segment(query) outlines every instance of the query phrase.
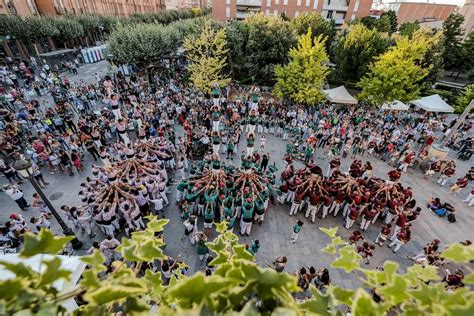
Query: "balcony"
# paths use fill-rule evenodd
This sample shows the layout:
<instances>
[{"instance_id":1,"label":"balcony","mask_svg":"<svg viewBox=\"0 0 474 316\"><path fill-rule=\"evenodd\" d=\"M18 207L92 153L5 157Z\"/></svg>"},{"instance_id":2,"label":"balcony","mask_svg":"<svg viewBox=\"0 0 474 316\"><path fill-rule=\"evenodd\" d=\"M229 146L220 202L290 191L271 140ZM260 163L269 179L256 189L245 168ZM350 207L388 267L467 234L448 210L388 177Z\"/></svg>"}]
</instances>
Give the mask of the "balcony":
<instances>
[{"instance_id":1,"label":"balcony","mask_svg":"<svg viewBox=\"0 0 474 316\"><path fill-rule=\"evenodd\" d=\"M262 0L237 0L236 3L237 6L244 6L257 7L261 7L262 5Z\"/></svg>"},{"instance_id":2,"label":"balcony","mask_svg":"<svg viewBox=\"0 0 474 316\"><path fill-rule=\"evenodd\" d=\"M334 11L347 11L348 9L349 1L347 0L324 0L323 5L323 10Z\"/></svg>"},{"instance_id":3,"label":"balcony","mask_svg":"<svg viewBox=\"0 0 474 316\"><path fill-rule=\"evenodd\" d=\"M344 19L335 19L334 21L336 25L340 25L344 24L345 20L344 22Z\"/></svg>"}]
</instances>

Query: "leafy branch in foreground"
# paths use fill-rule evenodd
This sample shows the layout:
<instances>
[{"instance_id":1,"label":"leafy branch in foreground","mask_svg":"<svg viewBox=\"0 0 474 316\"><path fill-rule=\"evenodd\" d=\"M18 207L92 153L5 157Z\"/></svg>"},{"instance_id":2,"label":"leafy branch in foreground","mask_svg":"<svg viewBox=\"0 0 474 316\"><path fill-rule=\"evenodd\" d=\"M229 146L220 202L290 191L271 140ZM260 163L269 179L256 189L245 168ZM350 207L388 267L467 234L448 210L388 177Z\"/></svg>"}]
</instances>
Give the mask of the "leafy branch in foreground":
<instances>
[{"instance_id":1,"label":"leafy branch in foreground","mask_svg":"<svg viewBox=\"0 0 474 316\"><path fill-rule=\"evenodd\" d=\"M297 277L287 273L279 273L270 268L261 268L254 261L254 257L238 241L238 237L227 229L226 223L217 224L218 237L207 245L214 254L210 264L216 268L210 277L200 271L189 277L176 273L172 275L169 285L163 285L161 273L153 271L151 262L166 259L162 249L165 244L160 235L168 221L148 217L149 223L144 231L133 233L130 239L122 239L121 245L117 249L123 260L112 262L110 267L105 266L105 257L97 251L81 259L89 266L83 273L81 281L73 288L60 294L53 284L57 281L70 278L70 273L60 268L60 260L54 256L69 242L70 238L54 236L49 230L43 230L37 235L27 235L21 256L27 258L41 254L53 255L53 259L42 260L45 266L42 272L35 272L23 263L0 262L4 269L10 271L15 277L0 281L0 314L68 314L60 304L74 296L85 302L73 314L80 315L109 315L118 310L130 315L147 314L173 315L188 314L232 314L253 315L258 313L268 315L288 314L343 315L342 310L350 308L352 315L383 315L389 312L402 315L472 315L474 311L474 292L467 287L447 290L440 277L438 267L415 265L400 274L398 263L386 261L382 270L370 270L360 267L361 258L353 247L337 236L337 228L320 229L331 238L331 243L321 251L335 256L332 267L356 274L360 280L362 287L355 289L346 289L331 284L324 294L311 285L309 289L312 297L299 301L292 295L302 291L297 285ZM467 264L474 259L474 245L454 244L442 253L443 258L459 264ZM470 285L474 284L474 277L471 272L464 278L464 283ZM382 299L378 302L374 301L372 296L365 288L371 289Z\"/></svg>"}]
</instances>

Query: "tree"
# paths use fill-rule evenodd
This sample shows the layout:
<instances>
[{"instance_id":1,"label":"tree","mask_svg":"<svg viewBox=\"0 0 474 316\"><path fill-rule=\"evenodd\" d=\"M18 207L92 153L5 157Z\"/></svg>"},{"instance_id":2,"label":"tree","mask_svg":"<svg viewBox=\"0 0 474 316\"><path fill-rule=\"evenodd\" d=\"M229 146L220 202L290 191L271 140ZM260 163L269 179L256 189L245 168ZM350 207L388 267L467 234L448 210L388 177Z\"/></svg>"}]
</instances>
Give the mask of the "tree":
<instances>
[{"instance_id":1,"label":"tree","mask_svg":"<svg viewBox=\"0 0 474 316\"><path fill-rule=\"evenodd\" d=\"M416 22L406 22L400 25L399 30L400 35L405 36L407 36L410 40L412 37L413 33L419 29L420 29L420 26L418 21L414 21Z\"/></svg>"},{"instance_id":2,"label":"tree","mask_svg":"<svg viewBox=\"0 0 474 316\"><path fill-rule=\"evenodd\" d=\"M312 33L313 38L317 37L322 34L326 42L326 48L328 52L336 36L335 22L331 19L327 20L322 17L319 12L315 11L311 12L306 12L294 18L291 22L291 26L295 31L298 36L305 35L307 32L308 28L310 28Z\"/></svg>"},{"instance_id":3,"label":"tree","mask_svg":"<svg viewBox=\"0 0 474 316\"><path fill-rule=\"evenodd\" d=\"M390 11L383 12L381 16L381 19L387 16L390 24L389 34L391 34L397 32L398 27L397 16L396 12L393 10L388 10Z\"/></svg>"},{"instance_id":4,"label":"tree","mask_svg":"<svg viewBox=\"0 0 474 316\"><path fill-rule=\"evenodd\" d=\"M470 32L466 38L463 44L463 49L465 68L471 80L474 79L474 32Z\"/></svg>"},{"instance_id":5,"label":"tree","mask_svg":"<svg viewBox=\"0 0 474 316\"><path fill-rule=\"evenodd\" d=\"M371 29L376 28L377 24L377 20L375 17L371 16L366 16L360 19L360 23L367 27L367 28Z\"/></svg>"},{"instance_id":6,"label":"tree","mask_svg":"<svg viewBox=\"0 0 474 316\"><path fill-rule=\"evenodd\" d=\"M229 49L229 64L230 70L234 79L241 81L245 83L245 79L249 77L248 76L250 71L249 67L247 50L248 36L248 29L245 24L239 21L231 21L227 24L226 29L227 41Z\"/></svg>"},{"instance_id":7,"label":"tree","mask_svg":"<svg viewBox=\"0 0 474 316\"><path fill-rule=\"evenodd\" d=\"M295 37L289 22L283 20L277 16L266 16L262 14L256 14L246 18L244 22L246 28L248 28L248 40L246 50L248 53L246 63L248 63L248 68L254 82L260 85L272 85L274 82L274 69L277 64L285 64L287 61L289 49L294 45Z\"/></svg>"},{"instance_id":8,"label":"tree","mask_svg":"<svg viewBox=\"0 0 474 316\"><path fill-rule=\"evenodd\" d=\"M391 261L384 262L383 269L372 270L364 268L360 265L362 258L356 251L354 245L348 245L337 233L337 228L320 228L330 239L330 243L321 251L334 257L331 267L341 273L353 273L358 275L361 284L359 288L351 289L332 284L322 293L311 284L308 291L311 297L296 301L293 294L302 292L295 275L257 266L253 255L239 241L238 236L228 230L225 222L215 225L219 235L206 245L215 257L209 264L216 268L209 277L200 271L191 276L185 276L181 272L187 265L182 262L172 275L168 285L163 285L161 272L145 268L152 262L165 259L163 238L158 237L169 220L147 217L148 222L146 230L133 233L130 239L122 238L120 246L116 248L124 261L113 261L110 269L106 268L104 256L98 250L80 259L88 266L77 285L60 293L53 285L55 282L68 280L72 273L61 266L61 260L56 256L72 238L54 235L48 230L42 229L39 234L26 233L23 247L19 255L23 258L40 257L44 268L40 272L36 272L20 261L16 263L0 263L13 277L0 280L0 305L5 315L50 315L67 314L60 304L71 298L77 298L82 302L75 315L110 315L119 311L126 315L152 314L158 311L160 315L323 315L332 316L341 315L341 311L350 308L352 315L386 315L394 311L401 315L471 315L474 308L473 291L470 286L474 283L472 272L466 272L464 280L466 287L448 290L440 277L440 268L433 265L412 265L402 273L399 264ZM459 243L448 246L440 255L442 258L466 267L465 271L470 271L468 264L474 259L474 245L465 246ZM383 299L375 301L369 292L374 291Z\"/></svg>"},{"instance_id":9,"label":"tree","mask_svg":"<svg viewBox=\"0 0 474 316\"><path fill-rule=\"evenodd\" d=\"M420 84L429 72L429 68L422 68L421 63L429 46L425 41L421 41L410 40L405 37L400 37L396 42L396 46L391 47L386 53L376 58L376 61L370 65L368 74L363 77L357 85L363 90L359 95L359 98L366 101L373 106L382 104L396 100L407 102L415 99L419 97L421 88Z\"/></svg>"},{"instance_id":10,"label":"tree","mask_svg":"<svg viewBox=\"0 0 474 316\"><path fill-rule=\"evenodd\" d=\"M463 113L465 109L474 98L474 84L465 87L459 95L456 100L455 111L457 113Z\"/></svg>"},{"instance_id":11,"label":"tree","mask_svg":"<svg viewBox=\"0 0 474 316\"><path fill-rule=\"evenodd\" d=\"M367 71L368 65L373 61L375 57L385 52L388 46L388 37L380 33L374 29L370 29L362 24L356 24L350 26L344 30L334 43L333 48L334 58L337 68L337 76L343 80L358 81Z\"/></svg>"},{"instance_id":12,"label":"tree","mask_svg":"<svg viewBox=\"0 0 474 316\"><path fill-rule=\"evenodd\" d=\"M210 19L208 20L200 34L186 37L183 45L186 51L186 57L188 61L188 69L190 73L190 79L196 89L207 93L211 92L213 83L221 87L225 86L232 80L223 72L227 65L227 55L228 51L226 37L226 30L223 28L217 30L212 27Z\"/></svg>"},{"instance_id":13,"label":"tree","mask_svg":"<svg viewBox=\"0 0 474 316\"><path fill-rule=\"evenodd\" d=\"M44 37L54 37L60 35L60 30L56 26L51 18L45 17L32 16L25 18L24 22L25 30L28 41L35 42L40 39Z\"/></svg>"},{"instance_id":14,"label":"tree","mask_svg":"<svg viewBox=\"0 0 474 316\"><path fill-rule=\"evenodd\" d=\"M57 29L60 31L59 35L57 36L60 40L67 41L82 37L85 33L84 34L84 29L80 23L75 20L64 17L66 18L55 19L53 20Z\"/></svg>"},{"instance_id":15,"label":"tree","mask_svg":"<svg viewBox=\"0 0 474 316\"><path fill-rule=\"evenodd\" d=\"M376 21L375 25L375 29L380 32L391 34L392 32L392 28L391 21L389 16L385 15L386 16L382 16Z\"/></svg>"},{"instance_id":16,"label":"tree","mask_svg":"<svg viewBox=\"0 0 474 316\"><path fill-rule=\"evenodd\" d=\"M413 33L411 38L413 41L426 43L426 50L420 62L420 66L425 69L428 69L429 71L428 75L422 81L425 87L426 88L431 87L440 77L443 65L443 54L444 50L443 41L443 31L434 29L428 27L424 27L417 30Z\"/></svg>"},{"instance_id":17,"label":"tree","mask_svg":"<svg viewBox=\"0 0 474 316\"><path fill-rule=\"evenodd\" d=\"M274 93L280 98L286 98L300 104L313 105L324 100L325 97L322 91L324 82L329 72L328 68L324 63L328 62L328 56L325 49L325 39L321 34L313 39L311 29L308 28L307 34L299 37L297 48L291 48L289 54L289 62L284 66L276 66L275 71L277 82L274 89Z\"/></svg>"},{"instance_id":18,"label":"tree","mask_svg":"<svg viewBox=\"0 0 474 316\"><path fill-rule=\"evenodd\" d=\"M154 63L159 61L165 56L176 50L181 41L179 34L175 28L169 26L165 27L155 24L132 24L116 29L108 38L107 43L109 51L113 56L112 59L116 62L122 64L132 64L140 67L145 68Z\"/></svg>"},{"instance_id":19,"label":"tree","mask_svg":"<svg viewBox=\"0 0 474 316\"><path fill-rule=\"evenodd\" d=\"M460 14L456 13L451 13L448 17L443 23L444 45L445 49L443 59L444 57L444 66L445 70L456 70L460 69L463 65L462 56L462 52L461 38L463 33L462 29L462 25L464 21L464 16Z\"/></svg>"}]
</instances>

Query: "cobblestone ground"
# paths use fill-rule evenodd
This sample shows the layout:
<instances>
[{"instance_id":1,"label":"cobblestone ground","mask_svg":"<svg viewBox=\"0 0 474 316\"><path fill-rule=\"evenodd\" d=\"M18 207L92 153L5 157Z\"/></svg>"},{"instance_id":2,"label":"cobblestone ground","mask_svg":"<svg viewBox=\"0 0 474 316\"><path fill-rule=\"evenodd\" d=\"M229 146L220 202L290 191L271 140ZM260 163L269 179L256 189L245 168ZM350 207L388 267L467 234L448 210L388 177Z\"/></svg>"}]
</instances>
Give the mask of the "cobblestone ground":
<instances>
[{"instance_id":1,"label":"cobblestone ground","mask_svg":"<svg viewBox=\"0 0 474 316\"><path fill-rule=\"evenodd\" d=\"M367 267L373 268L383 265L384 261L391 260L399 263L403 270L412 263L407 257L420 251L425 243L437 238L441 240L443 245L473 238L472 227L474 216L471 210L462 201L472 187L464 190L456 197L449 193L450 181L443 188L436 184L436 178L427 178L420 170L410 170L403 174L401 180L404 185L412 187L418 204L424 210L413 225L412 240L395 254L387 247L377 247L373 258ZM261 247L256 256L257 262L263 266L279 254L288 256L287 271L294 272L302 266L327 267L334 258L320 251L328 241L327 236L320 232L319 227L339 227L339 233L344 239L357 227L356 223L349 231L344 228L341 215L335 218L330 215L324 220L318 218L314 224L304 218L304 214L299 213L295 216L288 216L289 205L271 205L262 226L253 225L251 236L242 238L241 242L249 242L254 239L260 239ZM184 227L178 215L176 206L173 202L166 210L166 216L171 222L165 227L166 253L171 256L181 255L183 260L195 271L200 269L202 265L197 257L195 250L183 236ZM62 204L81 205L77 194L80 190L80 183L90 174L91 166L95 163L90 156L85 156L85 171L70 177L66 174L51 175L44 171L45 180L51 184L44 190L47 196L57 193L63 193L60 198L51 202L58 209ZM427 199L434 195L456 207L457 222L453 224L432 214L425 206ZM266 135L266 149L271 155L270 163L275 162L278 168L278 176L283 167L283 157L287 142L270 135ZM106 62L82 67L77 76L70 76L70 80L80 80L93 81L95 72L105 72ZM4 223L11 212L22 212L13 201L4 193L0 193L0 223ZM355 275L347 274L331 268L330 273L334 283L351 288L357 286L358 281ZM364 162L369 159L374 167L373 174L384 178L392 167L377 158L359 157ZM298 241L294 244L290 244L291 228L298 218L305 222ZM370 226L365 234L366 240L374 240L380 230L381 223L379 222ZM319 148L314 157L316 162L323 170L327 170L328 162ZM92 241L80 231L76 231L78 238L84 242L84 248L74 254L83 254L91 245ZM457 176L463 176L471 166L469 162L457 161ZM29 202L34 191L30 184L25 182L22 187ZM28 219L39 213L37 209L31 208L22 214ZM240 160L236 155L233 161L224 159L226 164L240 165ZM51 218L53 231L60 233L59 225ZM351 161L347 158L342 161L342 168L347 170ZM174 201L176 190L173 186L169 201ZM182 126L176 126L177 136L183 135ZM245 145L244 136L237 152L241 151ZM94 239L100 241L104 236L99 232ZM6 184L6 178L0 177L0 185ZM257 135L256 146L257 148L261 134ZM171 173L171 177L178 178L177 174ZM50 98L46 97L44 102L51 102ZM449 154L455 159L454 153Z\"/></svg>"}]
</instances>

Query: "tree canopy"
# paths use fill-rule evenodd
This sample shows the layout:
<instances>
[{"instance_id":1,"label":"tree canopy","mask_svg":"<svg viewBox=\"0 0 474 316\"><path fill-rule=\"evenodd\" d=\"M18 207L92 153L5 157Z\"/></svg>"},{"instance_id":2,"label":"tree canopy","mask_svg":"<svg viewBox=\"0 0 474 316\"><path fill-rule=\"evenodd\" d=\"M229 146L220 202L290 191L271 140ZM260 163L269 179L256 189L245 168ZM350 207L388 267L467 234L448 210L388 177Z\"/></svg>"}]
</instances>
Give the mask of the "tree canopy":
<instances>
[{"instance_id":1,"label":"tree canopy","mask_svg":"<svg viewBox=\"0 0 474 316\"><path fill-rule=\"evenodd\" d=\"M464 21L464 16L458 13L451 13L448 17L443 23L444 45L444 68L447 70L457 70L463 65L462 56L463 58L462 49L461 38L463 33L462 29L462 25Z\"/></svg>"},{"instance_id":2,"label":"tree canopy","mask_svg":"<svg viewBox=\"0 0 474 316\"><path fill-rule=\"evenodd\" d=\"M319 12L315 11L310 12L305 12L296 17L291 20L291 26L299 36L307 34L308 27L311 31L312 37L314 38L322 35L326 43L326 48L328 52L336 36L335 22L332 19L328 20L324 19Z\"/></svg>"},{"instance_id":3,"label":"tree canopy","mask_svg":"<svg viewBox=\"0 0 474 316\"><path fill-rule=\"evenodd\" d=\"M403 36L397 39L395 46L389 48L387 52L376 58L376 61L370 65L368 72L360 81L357 85L363 90L359 95L359 99L364 100L374 106L379 105L396 100L407 102L415 99L420 96L421 82L429 73L430 67L422 67L421 64L429 47L427 41L411 40Z\"/></svg>"},{"instance_id":4,"label":"tree canopy","mask_svg":"<svg viewBox=\"0 0 474 316\"><path fill-rule=\"evenodd\" d=\"M212 27L209 19L200 33L196 34L192 34L185 38L183 45L186 51L186 57L188 61L187 67L190 74L190 80L196 89L210 93L214 84L216 84L221 87L225 86L232 80L223 72L227 66L227 56L228 50L226 36L226 31L223 27L217 30Z\"/></svg>"},{"instance_id":5,"label":"tree canopy","mask_svg":"<svg viewBox=\"0 0 474 316\"><path fill-rule=\"evenodd\" d=\"M309 27L307 33L299 37L297 47L290 49L289 56L289 62L283 66L276 66L275 71L277 81L275 86L274 93L280 98L286 98L300 104L313 105L324 100L325 97L322 91L324 82L329 72L329 68L326 65L329 59L325 49L325 39L322 34L313 38L311 29Z\"/></svg>"},{"instance_id":6,"label":"tree canopy","mask_svg":"<svg viewBox=\"0 0 474 316\"><path fill-rule=\"evenodd\" d=\"M385 52L388 46L388 37L374 29L370 29L362 24L355 24L350 26L342 32L333 45L334 60L336 64L337 76L343 80L358 81L367 71L368 66L376 57Z\"/></svg>"},{"instance_id":7,"label":"tree canopy","mask_svg":"<svg viewBox=\"0 0 474 316\"><path fill-rule=\"evenodd\" d=\"M246 50L247 54L246 62L248 63L250 73L254 82L260 85L270 85L274 83L274 69L276 65L283 64L287 61L289 49L294 45L295 41L294 33L289 22L285 21L277 16L266 16L262 14L256 14L247 18L244 22L246 28L248 28L248 38Z\"/></svg>"}]
</instances>

